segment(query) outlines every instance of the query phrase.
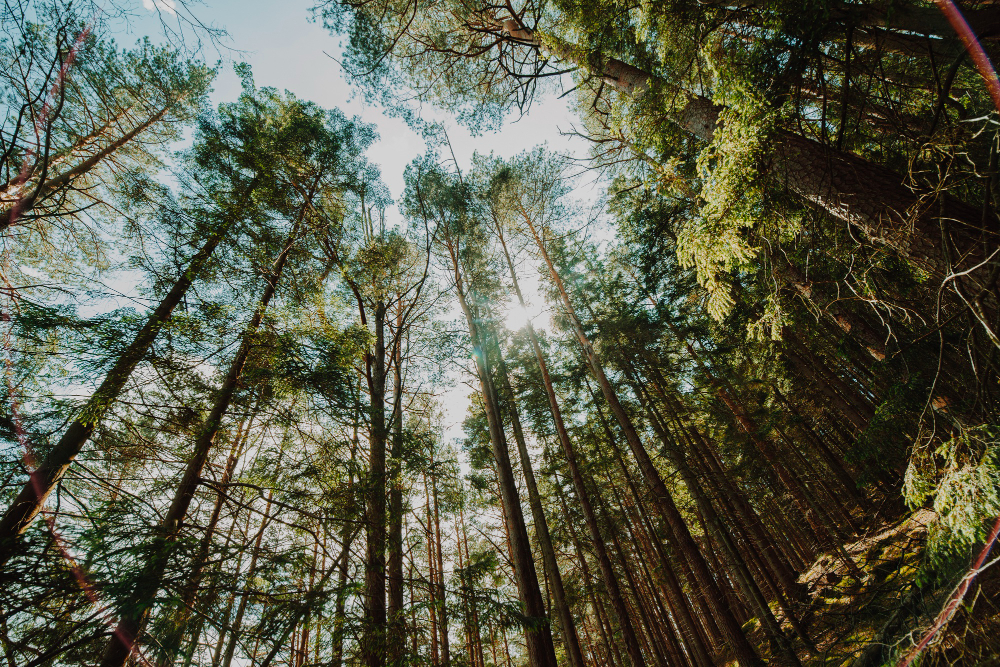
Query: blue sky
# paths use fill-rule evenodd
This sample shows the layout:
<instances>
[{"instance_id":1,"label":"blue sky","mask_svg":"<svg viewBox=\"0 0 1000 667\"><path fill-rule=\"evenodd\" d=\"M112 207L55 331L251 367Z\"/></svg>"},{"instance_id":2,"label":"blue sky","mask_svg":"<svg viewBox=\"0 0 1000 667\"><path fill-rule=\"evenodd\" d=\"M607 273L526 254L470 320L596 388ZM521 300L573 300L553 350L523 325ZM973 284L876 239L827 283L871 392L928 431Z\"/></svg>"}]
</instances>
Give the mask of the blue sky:
<instances>
[{"instance_id":1,"label":"blue sky","mask_svg":"<svg viewBox=\"0 0 1000 667\"><path fill-rule=\"evenodd\" d=\"M355 94L341 67L334 59L340 56L339 38L311 20L310 8L315 0L288 0L278 3L261 0L203 0L188 5L190 11L204 23L226 29L230 36L221 42L228 50L205 49L205 59L222 58L223 66L215 85L214 102L233 101L240 93L240 82L231 65L242 60L251 65L257 85L292 91L297 97L328 107L338 107L348 115L356 115L377 126L381 139L369 152L369 159L381 167L384 181L395 198L402 194L403 172L407 164L426 149L422 139L397 118L390 117ZM460 165L467 168L474 151L507 157L545 142L554 150L584 155L588 147L583 139L560 136L560 131L570 130L575 121L566 101L550 96L532 107L528 115L505 126L501 131L474 137L443 114L431 108L422 109L423 116L445 123ZM175 0L143 0L146 9L138 8L144 16L131 27L132 32L160 32L152 11L165 12L163 18L171 23L170 10ZM391 221L398 221L398 211L387 212ZM125 34L119 41L128 41Z\"/></svg>"}]
</instances>

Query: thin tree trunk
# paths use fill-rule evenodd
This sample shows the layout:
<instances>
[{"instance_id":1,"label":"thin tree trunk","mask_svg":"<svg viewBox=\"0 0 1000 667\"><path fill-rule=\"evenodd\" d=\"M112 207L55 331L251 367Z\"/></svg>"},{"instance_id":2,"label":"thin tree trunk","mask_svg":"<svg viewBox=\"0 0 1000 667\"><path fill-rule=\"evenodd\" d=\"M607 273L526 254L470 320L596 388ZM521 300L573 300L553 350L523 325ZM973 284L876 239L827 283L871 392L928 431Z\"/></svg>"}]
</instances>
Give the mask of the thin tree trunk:
<instances>
[{"instance_id":1,"label":"thin tree trunk","mask_svg":"<svg viewBox=\"0 0 1000 667\"><path fill-rule=\"evenodd\" d=\"M365 521L367 534L365 564L365 627L361 644L362 662L367 667L384 667L386 655L386 449L387 432L385 420L386 361L385 334L386 305L379 301L375 308L374 319L375 337L374 352L367 355L366 362L370 397L369 472Z\"/></svg>"},{"instance_id":2,"label":"thin tree trunk","mask_svg":"<svg viewBox=\"0 0 1000 667\"><path fill-rule=\"evenodd\" d=\"M450 667L450 647L446 590L444 578L442 537L440 525L438 496L436 484L436 477L432 477L432 492L434 507L434 519L438 576L437 583L437 597L439 608L439 619L440 641L443 667Z\"/></svg>"},{"instance_id":3,"label":"thin tree trunk","mask_svg":"<svg viewBox=\"0 0 1000 667\"><path fill-rule=\"evenodd\" d=\"M344 646L346 631L346 607L350 554L355 532L349 528L350 524L345 522L341 532L345 557L340 560L338 571L338 581L333 621L332 644L332 667L342 667ZM358 450L360 445L358 433L360 425L361 409L360 399L355 404L350 456L348 467L348 500L346 513L349 519L357 509L355 498L355 468ZM360 385L358 390L360 394Z\"/></svg>"},{"instance_id":4,"label":"thin tree trunk","mask_svg":"<svg viewBox=\"0 0 1000 667\"><path fill-rule=\"evenodd\" d=\"M177 98L170 106L165 106L128 132L76 166L59 175L40 183L30 194L15 201L11 207L0 213L0 232L15 224L18 218L33 209L39 198L52 193L60 188L68 185L75 179L87 173L108 156L112 154L150 127L161 120L170 109L185 98ZM43 179L46 171L43 167Z\"/></svg>"},{"instance_id":5,"label":"thin tree trunk","mask_svg":"<svg viewBox=\"0 0 1000 667\"><path fill-rule=\"evenodd\" d=\"M632 592L633 606L641 621L647 636L647 649L653 656L655 663L659 665L665 665L666 658L656 640L652 621L638 589L631 566L631 560L624 551L616 531L609 531L611 542L629 590ZM609 517L603 501L599 494L595 494L595 500L605 522L609 525L616 525ZM625 609L626 614L630 613Z\"/></svg>"},{"instance_id":6,"label":"thin tree trunk","mask_svg":"<svg viewBox=\"0 0 1000 667\"><path fill-rule=\"evenodd\" d=\"M570 470L575 490L585 517L606 588L619 619L627 651L633 666L638 667L644 664L630 619L626 612L623 598L609 560L603 538L598 527L576 460L575 452L565 427L545 360L535 331L529 321L527 329L541 374L554 424ZM522 460L534 518L547 569L550 573L556 605L562 619L564 640L571 665L583 667L583 659L573 619L566 602L562 579L555 560L555 556L527 452L505 366L502 356L498 356L500 373L508 398L511 402L512 424ZM514 289L522 309L526 307L513 264L504 239L502 227L498 225L497 231L508 267Z\"/></svg>"},{"instance_id":7,"label":"thin tree trunk","mask_svg":"<svg viewBox=\"0 0 1000 667\"><path fill-rule=\"evenodd\" d=\"M194 444L193 451L177 489L172 503L150 545L150 555L129 604L127 604L102 658L101 667L124 667L130 656L137 640L148 621L152 601L161 587L164 574L182 524L199 485L201 474L234 396L253 345L253 340L275 291L289 253L297 236L302 217L300 216L269 272L265 289L257 308L245 330L239 347L225 379L216 396L215 402Z\"/></svg>"},{"instance_id":8,"label":"thin tree trunk","mask_svg":"<svg viewBox=\"0 0 1000 667\"><path fill-rule=\"evenodd\" d=\"M189 567L189 577L181 599L170 621L170 627L160 643L163 652L158 663L162 667L172 664L191 615L200 585L212 542L226 497L224 491L231 479L240 454L247 440L253 415L248 420L244 420L239 424L223 475L220 481L215 503L197 552L193 558Z\"/></svg>"},{"instance_id":9,"label":"thin tree trunk","mask_svg":"<svg viewBox=\"0 0 1000 667\"><path fill-rule=\"evenodd\" d=\"M696 459L700 459L707 478L716 480L716 487L720 504L727 509L733 524L750 537L751 541L766 561L769 569L781 584L782 590L793 599L801 601L805 599L804 589L797 581L797 574L783 560L779 558L771 537L763 528L752 509L718 462L710 453L705 451L704 438L696 425L687 426L680 417L679 402L675 399L663 401L679 432L686 441L688 449Z\"/></svg>"},{"instance_id":10,"label":"thin tree trunk","mask_svg":"<svg viewBox=\"0 0 1000 667\"><path fill-rule=\"evenodd\" d=\"M428 578L428 589L431 651L431 665L440 665L438 636L439 638L437 615L436 588L435 577L436 561L434 553L435 541L433 535L432 515L430 497L430 490L427 480L426 472L423 477L425 493L425 511L427 524L425 533L427 546ZM429 459L433 466L433 454Z\"/></svg>"},{"instance_id":11,"label":"thin tree trunk","mask_svg":"<svg viewBox=\"0 0 1000 667\"><path fill-rule=\"evenodd\" d=\"M260 527L255 538L253 550L245 579L247 586L242 592L236 614L231 627L224 657L221 663L222 667L230 667L241 636L242 623L246 610L251 592L248 585L256 571L256 566L260 552L264 534L270 522L270 511L274 492L268 492L265 508Z\"/></svg>"},{"instance_id":12,"label":"thin tree trunk","mask_svg":"<svg viewBox=\"0 0 1000 667\"><path fill-rule=\"evenodd\" d=\"M678 471L688 491L694 498L700 514L708 527L708 531L720 547L732 573L745 597L770 638L793 665L800 665L797 655L786 638L730 534L719 518L714 508L676 443L666 430L665 426L645 392L636 383L635 392L648 413L651 425L663 443L669 460ZM781 596L777 597L781 608L806 644L811 647L811 642Z\"/></svg>"},{"instance_id":13,"label":"thin tree trunk","mask_svg":"<svg viewBox=\"0 0 1000 667\"><path fill-rule=\"evenodd\" d=\"M645 554L645 559L658 564L654 566L655 580L671 610L679 631L678 637L684 645L693 665L700 667L711 667L714 663L711 658L709 648L698 627L675 574L660 545L653 531L653 526L640 501L636 487L630 478L626 476L626 481L631 493L631 504L637 521L628 521L629 533ZM610 489L617 504L626 516L625 505L620 488L609 478ZM621 457L617 454L616 459L622 464ZM656 542L655 549L652 542Z\"/></svg>"},{"instance_id":14,"label":"thin tree trunk","mask_svg":"<svg viewBox=\"0 0 1000 667\"><path fill-rule=\"evenodd\" d=\"M314 568L310 580L310 586L308 592L295 609L283 632L273 642L272 649L260 663L260 667L269 667L288 638L305 618L305 624L298 654L293 650L291 652L292 660L298 664L306 660L308 647L308 620L311 609L309 602L321 593L334 573L342 571L342 565L346 563L349 557L350 550L349 548L354 536L353 530L350 537L346 540L339 556L329 569L325 571L319 581L313 586ZM293 645L295 640L293 635Z\"/></svg>"},{"instance_id":15,"label":"thin tree trunk","mask_svg":"<svg viewBox=\"0 0 1000 667\"><path fill-rule=\"evenodd\" d=\"M190 667L198 650L199 642L207 617L200 613L191 631L191 636L189 640L183 663L184 667ZM219 596L217 581L216 585L212 586L201 601L201 607L207 610L212 608ZM222 548L228 549L232 542L233 533L236 529L236 516L233 516ZM227 621L231 611L233 596L230 596L227 609L223 617L223 622ZM237 558L235 570L238 574L243 554L241 550ZM217 572L216 580L221 572L221 561Z\"/></svg>"},{"instance_id":16,"label":"thin tree trunk","mask_svg":"<svg viewBox=\"0 0 1000 667\"><path fill-rule=\"evenodd\" d=\"M522 510L510 462L508 446L498 411L497 398L485 355L485 349L478 322L467 301L456 247L447 239L459 302L467 321L474 349L475 362L482 387L482 394L497 471L513 554L514 571L520 598L529 621L524 627L527 653L531 667L556 667L556 662L550 627L538 581Z\"/></svg>"},{"instance_id":17,"label":"thin tree trunk","mask_svg":"<svg viewBox=\"0 0 1000 667\"><path fill-rule=\"evenodd\" d=\"M122 392L133 371L144 357L160 331L193 282L198 277L217 246L229 232L232 222L227 221L214 230L206 242L190 261L187 268L164 297L108 373L103 381L51 451L33 472L0 520L0 569L19 550L18 537L26 531L43 506L48 496L58 483L110 408Z\"/></svg>"},{"instance_id":18,"label":"thin tree trunk","mask_svg":"<svg viewBox=\"0 0 1000 667\"><path fill-rule=\"evenodd\" d=\"M864 510L870 509L871 503L859 489L857 482L852 474L848 471L841 457L834 453L823 437L819 435L799 412L785 397L775 385L774 389L775 395L794 417L798 419L798 431L803 434L812 445L814 450L831 470L849 494L853 502L859 507Z\"/></svg>"},{"instance_id":19,"label":"thin tree trunk","mask_svg":"<svg viewBox=\"0 0 1000 667\"><path fill-rule=\"evenodd\" d=\"M236 593L234 589L228 596L225 610L221 616L218 625L218 636L212 658L211 665L220 665L228 629L230 628L230 621L233 608L236 598ZM238 580L242 567L243 558L246 552L245 547L239 551L234 570L233 581ZM248 537L253 513L248 511L245 527L242 532L244 538ZM194 651L190 651L184 667L190 667L194 657Z\"/></svg>"},{"instance_id":20,"label":"thin tree trunk","mask_svg":"<svg viewBox=\"0 0 1000 667\"><path fill-rule=\"evenodd\" d=\"M597 622L605 648L609 663L615 666L626 664L619 651L618 645L610 639L613 629L607 621L607 614L596 589L585 554L576 531L574 519L570 516L564 492L557 478L555 488L572 541L573 545L583 573L586 589L590 595L592 607L597 615Z\"/></svg>"},{"instance_id":21,"label":"thin tree trunk","mask_svg":"<svg viewBox=\"0 0 1000 667\"><path fill-rule=\"evenodd\" d=\"M709 638L716 640L720 634L712 613L701 591L697 591L697 584L684 557L671 559L665 551L657 536L651 519L647 516L643 499L624 460L620 449L606 421L595 396L595 406L613 455L623 473L637 511L642 516L647 534L655 547L660 565L658 569L662 576L662 582L667 596L678 615L686 635L686 643L696 662L704 666L713 665L709 646ZM695 590L692 596L693 604L697 606L700 613L700 620L707 636L703 636L696 620L696 616L683 591L679 580L672 566L671 562L676 562L682 568L684 576ZM671 547L677 553L681 553L676 538L672 533L668 524L666 531Z\"/></svg>"},{"instance_id":22,"label":"thin tree trunk","mask_svg":"<svg viewBox=\"0 0 1000 667\"><path fill-rule=\"evenodd\" d=\"M558 291L587 361L602 391L624 434L649 490L656 501L655 505L663 518L671 527L685 556L688 560L699 585L706 594L727 643L740 663L747 666L755 666L763 664L731 612L722 602L723 597L669 492L643 445L633 424L617 397L616 393L605 373L601 362L578 320L561 279L557 273L545 246L532 220L525 218L547 266L553 282Z\"/></svg>"},{"instance_id":23,"label":"thin tree trunk","mask_svg":"<svg viewBox=\"0 0 1000 667\"><path fill-rule=\"evenodd\" d=\"M402 313L397 316L393 379L393 420L389 475L389 522L387 566L388 590L387 620L388 624L387 651L387 663L393 667L401 666L405 650L405 613L403 605L404 584L403 577L403 491L402 468L403 441L402 364Z\"/></svg>"},{"instance_id":24,"label":"thin tree trunk","mask_svg":"<svg viewBox=\"0 0 1000 667\"><path fill-rule=\"evenodd\" d=\"M472 667L485 667L485 663L482 648L481 635L479 623L478 608L475 596L474 582L469 581L470 609L472 617L471 631L472 645L472 650L470 653L470 659L472 662ZM471 560L466 525L464 519L464 508L460 504L460 511L459 516L461 524L461 532L460 537L463 542L466 556L467 564Z\"/></svg>"},{"instance_id":25,"label":"thin tree trunk","mask_svg":"<svg viewBox=\"0 0 1000 667\"><path fill-rule=\"evenodd\" d=\"M561 573L558 566L540 496L514 396L509 380L506 366L498 347L497 352L497 374L506 398L512 429L519 454L535 528L535 534L541 550L547 578L557 612L560 617L563 640L570 664L579 667L584 665L574 620L566 600L565 591Z\"/></svg>"}]
</instances>

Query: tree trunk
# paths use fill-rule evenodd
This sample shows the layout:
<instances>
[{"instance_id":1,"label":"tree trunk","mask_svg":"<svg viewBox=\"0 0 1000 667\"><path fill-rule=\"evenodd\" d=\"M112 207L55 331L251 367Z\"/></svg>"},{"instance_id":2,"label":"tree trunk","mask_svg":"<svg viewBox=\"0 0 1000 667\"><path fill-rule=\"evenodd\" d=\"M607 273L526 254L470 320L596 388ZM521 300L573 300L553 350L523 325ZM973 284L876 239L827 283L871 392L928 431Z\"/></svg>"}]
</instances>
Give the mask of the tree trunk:
<instances>
[{"instance_id":1,"label":"tree trunk","mask_svg":"<svg viewBox=\"0 0 1000 667\"><path fill-rule=\"evenodd\" d=\"M354 534L352 530L351 538L347 540L338 557L328 570L327 569L314 587L311 582L307 593L294 610L290 619L281 635L274 639L271 650L260 664L260 667L269 667L288 638L303 618L307 619L310 612L310 602L321 593L334 573L342 570L341 563L346 564L349 554L349 546L352 541ZM297 659L295 650L291 652L292 658L299 666L306 659L308 647L308 624L303 631L303 635Z\"/></svg>"},{"instance_id":2,"label":"tree trunk","mask_svg":"<svg viewBox=\"0 0 1000 667\"><path fill-rule=\"evenodd\" d=\"M944 194L935 201L924 201L905 185L903 176L891 170L854 155L786 131L778 131L773 141L769 167L774 178L805 201L822 209L832 216L856 227L874 243L892 248L935 280L941 280L953 270L967 269L985 259L979 239L981 215L977 209ZM709 99L677 90L680 95L687 94L688 103L673 119L683 130L710 142L720 124L721 108ZM597 73L605 83L629 96L642 96L654 82L677 88L644 71L613 58L601 58ZM585 50L550 36L541 38L512 18L505 21L501 28L507 39L547 50L561 59L583 67L593 68ZM950 249L942 247L942 236L948 238L964 261L953 266Z\"/></svg>"},{"instance_id":3,"label":"tree trunk","mask_svg":"<svg viewBox=\"0 0 1000 667\"><path fill-rule=\"evenodd\" d=\"M706 479L715 479L720 503L725 507L739 506L739 510L730 512L736 526L746 534L751 535L754 543L767 562L770 570L781 583L782 588L791 598L802 601L806 595L804 589L797 581L797 575L786 563L779 559L770 536L764 531L752 508L728 477L721 465L708 450L704 437L696 425L686 425L681 417L682 406L677 398L666 394L664 388L657 386L658 392L677 430L686 442L687 452L701 460ZM666 429L666 421L661 419L661 424ZM759 526L761 530L755 530Z\"/></svg>"},{"instance_id":4,"label":"tree trunk","mask_svg":"<svg viewBox=\"0 0 1000 667\"><path fill-rule=\"evenodd\" d=\"M342 667L345 635L347 590L349 566L351 547L356 532L350 529L350 524L345 522L341 532L343 544L344 556L340 561L338 569L338 582L333 620L332 645L332 667ZM349 518L356 512L354 471L359 444L358 433L361 408L360 404L356 404L355 409L348 475L348 493L347 514Z\"/></svg>"},{"instance_id":5,"label":"tree trunk","mask_svg":"<svg viewBox=\"0 0 1000 667\"><path fill-rule=\"evenodd\" d=\"M197 597L205 565L208 559L212 542L226 497L224 491L234 472L237 461L246 442L253 419L252 414L249 420L244 420L239 424L223 475L220 481L215 503L197 552L192 559L189 569L188 581L184 588L184 593L170 620L170 627L160 643L163 652L158 661L159 667L167 667L172 664L186 628Z\"/></svg>"},{"instance_id":6,"label":"tree trunk","mask_svg":"<svg viewBox=\"0 0 1000 667\"><path fill-rule=\"evenodd\" d=\"M609 531L609 535L628 588L632 592L633 607L641 621L647 636L647 649L652 655L656 664L666 665L666 658L656 640L654 627L635 580L631 565L632 559L627 556L623 549L616 531ZM599 494L595 494L595 499L606 524L611 525L616 525L608 516L603 499ZM631 618L628 610L625 606L624 598L619 590L620 603L626 619L631 628ZM638 651L638 637L632 636ZM634 666L635 658L630 654L630 661ZM641 665L646 663L640 654ZM622 624L619 618L619 628ZM608 567L612 567L609 560ZM616 615L620 613L616 608ZM612 569L612 574L616 574Z\"/></svg>"},{"instance_id":7,"label":"tree trunk","mask_svg":"<svg viewBox=\"0 0 1000 667\"><path fill-rule=\"evenodd\" d=\"M554 425L570 470L576 492L581 504L599 563L605 585L619 619L627 651L634 667L644 664L630 619L626 612L622 596L608 558L606 546L600 532L577 464L574 450L563 421L547 366L535 331L529 321L527 328L536 360L539 366ZM543 555L552 580L555 600L562 620L564 640L571 665L583 667L583 659L573 619L565 599L562 578L557 566L541 503L516 410L512 403L512 424L521 457L524 462L525 476ZM513 264L506 245L502 228L498 225L497 230L515 292L522 308L526 307ZM510 401L514 400L501 355L499 370Z\"/></svg>"},{"instance_id":8,"label":"tree trunk","mask_svg":"<svg viewBox=\"0 0 1000 667\"><path fill-rule=\"evenodd\" d=\"M365 524L367 534L365 564L365 626L361 649L363 664L367 667L381 667L385 664L386 616L386 450L387 431L385 420L386 361L385 334L386 305L379 301L375 306L374 321L375 337L374 352L369 352L366 361L370 399L370 425L369 478L367 483Z\"/></svg>"},{"instance_id":9,"label":"tree trunk","mask_svg":"<svg viewBox=\"0 0 1000 667\"><path fill-rule=\"evenodd\" d=\"M87 173L103 160L121 148L151 126L160 121L171 108L184 98L179 98L170 105L162 108L134 128L74 167L59 175L38 184L31 193L16 200L10 208L0 212L0 232L15 224L18 218L31 210L40 198L53 193L60 188L71 184L73 180ZM43 167L42 178L45 178L47 169Z\"/></svg>"},{"instance_id":10,"label":"tree trunk","mask_svg":"<svg viewBox=\"0 0 1000 667\"><path fill-rule=\"evenodd\" d=\"M427 482L427 476L425 472L423 477L425 494L425 512L427 524L425 533L427 546L429 618L430 624L430 649L431 664L436 666L440 664L438 636L439 638L437 615L438 606L436 601L437 591L435 574L436 562L434 551L435 544L430 496L430 488ZM433 466L433 455L429 461Z\"/></svg>"},{"instance_id":11,"label":"tree trunk","mask_svg":"<svg viewBox=\"0 0 1000 667\"><path fill-rule=\"evenodd\" d=\"M474 355L482 390L482 394L501 493L502 503L506 513L507 527L511 542L516 582L524 611L529 622L525 624L526 647L529 663L533 667L557 667L549 623L538 581L522 510L510 462L508 446L498 411L496 394L488 367L478 322L467 302L458 256L454 245L450 243L448 249L451 259L459 302L465 316L474 348Z\"/></svg>"},{"instance_id":12,"label":"tree trunk","mask_svg":"<svg viewBox=\"0 0 1000 667\"><path fill-rule=\"evenodd\" d=\"M162 580L181 527L199 484L201 474L234 396L253 345L253 340L275 291L289 253L297 236L300 224L296 223L267 276L267 284L257 307L243 334L241 343L215 399L212 409L200 430L193 447L193 451L177 489L172 503L150 545L150 556L137 583L136 587L106 648L100 667L124 667L148 619L154 599L162 584Z\"/></svg>"},{"instance_id":13,"label":"tree trunk","mask_svg":"<svg viewBox=\"0 0 1000 667\"><path fill-rule=\"evenodd\" d=\"M211 665L220 665L231 616L236 597L235 589L229 594L224 611L218 621L218 635L214 651L212 655ZM234 569L234 579L238 579L239 575L242 570L243 559L246 552L245 543L243 548L239 550ZM249 534L253 512L248 512L245 527L241 533L246 538ZM194 660L195 650L191 650L188 655L183 667L191 667ZM236 517L234 516L233 520L235 524ZM220 574L222 569L220 564Z\"/></svg>"},{"instance_id":14,"label":"tree trunk","mask_svg":"<svg viewBox=\"0 0 1000 667\"><path fill-rule=\"evenodd\" d=\"M541 371L549 400L550 408L577 497L591 540L591 544L597 559L604 586L615 613L629 659L632 667L644 667L645 661L622 593L594 512L586 486L577 461L576 454L564 425L551 382L538 341L529 323L529 333ZM500 373L509 390L505 369L501 362ZM519 421L515 428L515 435L520 429ZM518 446L523 447L523 435ZM527 452L525 447L522 456L526 458Z\"/></svg>"},{"instance_id":15,"label":"tree trunk","mask_svg":"<svg viewBox=\"0 0 1000 667\"><path fill-rule=\"evenodd\" d=\"M705 451L702 435L696 426L692 426L688 441L693 453L702 460L702 468L706 473L706 477L715 479L720 501L733 523L739 526L740 530L749 536L749 540L763 557L769 569L780 584L781 588L788 597L797 601L807 601L807 595L804 587L797 580L797 573L781 555L775 546L773 538L742 493L729 478L728 474L710 452Z\"/></svg>"},{"instance_id":16,"label":"tree trunk","mask_svg":"<svg viewBox=\"0 0 1000 667\"><path fill-rule=\"evenodd\" d=\"M199 615L191 631L191 636L189 640L187 650L183 652L184 656L183 667L190 667L198 650L198 645L206 620L205 615ZM219 596L217 583L206 592L204 599L200 601L202 608L207 609L212 608ZM233 534L237 525L236 516L233 516L225 539L223 548L227 549L232 542ZM227 610L222 618L226 621L231 611L232 597L230 597ZM239 572L242 556L242 550L237 558L235 571ZM221 562L216 573L216 580L221 572Z\"/></svg>"},{"instance_id":17,"label":"tree trunk","mask_svg":"<svg viewBox=\"0 0 1000 667\"><path fill-rule=\"evenodd\" d=\"M404 584L403 575L403 492L402 469L403 440L402 365L401 314L397 319L393 379L393 426L390 459L389 522L387 566L388 573L388 598L387 617L388 625L387 650L387 661L390 666L397 667L402 664L405 650L405 613L403 605Z\"/></svg>"},{"instance_id":18,"label":"tree trunk","mask_svg":"<svg viewBox=\"0 0 1000 667\"><path fill-rule=\"evenodd\" d=\"M595 399L595 406L614 458L622 471L637 511L643 519L645 530L655 548L660 565L658 572L662 575L661 584L668 599L677 613L685 634L685 642L689 651L695 657L695 664L706 666L714 664L709 646L708 638L718 641L720 632L703 593L699 588L685 557L673 559L668 556L656 534L652 521L646 514L644 500L625 462L619 447L596 400L596 394ZM692 598L700 613L700 620L708 637L704 636L673 567L672 562L679 565L693 590ZM680 554L680 547L668 524L666 532L671 548Z\"/></svg>"},{"instance_id":19,"label":"tree trunk","mask_svg":"<svg viewBox=\"0 0 1000 667\"><path fill-rule=\"evenodd\" d=\"M944 14L936 7L897 3L886 3L882 6L859 5L845 2L831 3L830 12L830 19L856 26L878 28L900 32L904 34L913 33L930 36L947 41L957 40L954 30ZM980 39L996 38L1000 33L1000 13L994 5L979 9L963 9L962 14L972 30Z\"/></svg>"},{"instance_id":20,"label":"tree trunk","mask_svg":"<svg viewBox=\"0 0 1000 667\"><path fill-rule=\"evenodd\" d=\"M265 531L270 522L270 514L273 492L269 491L260 527L255 538L253 549L245 580L247 584L242 592L236 614L229 634L229 638L221 665L225 667L230 667L240 638L242 623L246 611L251 591L248 585L256 571L256 567Z\"/></svg>"},{"instance_id":21,"label":"tree trunk","mask_svg":"<svg viewBox=\"0 0 1000 667\"><path fill-rule=\"evenodd\" d=\"M637 396L648 412L650 423L664 445L668 457L681 476L686 488L695 500L700 514L727 561L731 573L765 629L766 633L793 665L800 665L797 655L786 638L730 534L721 521L699 482L676 443L667 431L665 426L644 391L636 384L635 389ZM798 622L779 593L778 597L779 605L808 647L812 642L801 628Z\"/></svg>"},{"instance_id":22,"label":"tree trunk","mask_svg":"<svg viewBox=\"0 0 1000 667\"><path fill-rule=\"evenodd\" d=\"M555 487L560 503L565 521L571 537L572 543L583 573L585 588L588 593L597 616L597 624L602 637L609 663L615 667L626 664L619 651L619 646L608 636L614 632L607 620L607 614L602 602L602 597L598 595L585 554L576 531L574 518L570 515L564 493L558 479L555 479Z\"/></svg>"},{"instance_id":23,"label":"tree trunk","mask_svg":"<svg viewBox=\"0 0 1000 667\"><path fill-rule=\"evenodd\" d=\"M607 402L619 423L648 488L662 517L671 527L699 585L706 595L728 645L741 665L756 666L763 664L730 611L723 603L723 597L669 492L641 441L633 423L618 399L615 391L605 373L601 362L578 320L567 293L533 221L528 218L527 222L549 271L550 276L561 297L564 307L579 341L583 352Z\"/></svg>"},{"instance_id":24,"label":"tree trunk","mask_svg":"<svg viewBox=\"0 0 1000 667\"><path fill-rule=\"evenodd\" d=\"M434 508L434 521L438 577L437 582L437 594L441 651L443 667L450 667L451 662L447 603L443 564L443 549L439 510L438 495L436 485L436 477L432 476L432 493Z\"/></svg>"},{"instance_id":25,"label":"tree trunk","mask_svg":"<svg viewBox=\"0 0 1000 667\"><path fill-rule=\"evenodd\" d=\"M536 538L542 553L542 559L550 586L555 607L560 617L563 642L571 665L575 667L585 667L574 620L566 600L564 585L557 562L535 477L531 460L527 448L513 391L510 385L506 366L498 347L497 354L497 375L505 396L514 437L519 453L535 529Z\"/></svg>"},{"instance_id":26,"label":"tree trunk","mask_svg":"<svg viewBox=\"0 0 1000 667\"><path fill-rule=\"evenodd\" d=\"M206 264L217 246L227 234L232 222L226 222L217 228L189 263L187 268L149 317L126 350L122 353L101 384L42 463L34 470L0 521L0 569L19 549L18 539L28 528L43 506L48 496L56 486L99 424L104 415L119 397L132 373L144 357L173 311Z\"/></svg>"}]
</instances>

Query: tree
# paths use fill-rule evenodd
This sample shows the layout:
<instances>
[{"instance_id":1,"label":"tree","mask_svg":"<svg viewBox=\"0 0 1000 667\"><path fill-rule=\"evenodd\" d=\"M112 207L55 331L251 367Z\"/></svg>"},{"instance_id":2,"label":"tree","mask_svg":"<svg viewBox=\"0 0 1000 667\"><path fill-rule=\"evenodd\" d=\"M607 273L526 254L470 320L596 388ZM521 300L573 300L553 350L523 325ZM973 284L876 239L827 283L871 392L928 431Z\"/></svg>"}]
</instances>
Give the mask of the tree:
<instances>
[{"instance_id":1,"label":"tree","mask_svg":"<svg viewBox=\"0 0 1000 667\"><path fill-rule=\"evenodd\" d=\"M469 208L469 197L465 184L444 172L435 163L432 155L410 167L410 182L407 194L407 205L414 215L436 223L438 243L467 323L489 427L490 439L499 479L507 530L511 546L518 591L526 617L524 625L529 661L533 667L555 664L554 649L518 495L514 480L507 443L499 411L498 395L494 386L489 358L489 346L483 331L488 315L488 278L482 270L484 258L478 246L483 240L482 226Z\"/></svg>"},{"instance_id":2,"label":"tree","mask_svg":"<svg viewBox=\"0 0 1000 667\"><path fill-rule=\"evenodd\" d=\"M345 119L337 112L326 112L292 98L283 99L272 91L255 92L250 82L240 104L221 110L226 124L247 132L259 142L249 157L253 160L275 160L263 172L275 189L261 199L260 217L286 231L275 239L271 231L276 254L270 265L260 268L265 284L258 304L241 337L239 347L215 396L212 408L197 432L187 464L170 506L149 545L149 559L139 576L133 592L123 606L121 618L102 659L102 665L125 665L151 611L150 603L161 586L166 565L172 554L179 530L197 489L200 477L254 347L257 334L291 254L302 241L340 223L343 216L340 200L346 184L357 178L357 169L364 163L358 153L370 136L369 130Z\"/></svg>"}]
</instances>

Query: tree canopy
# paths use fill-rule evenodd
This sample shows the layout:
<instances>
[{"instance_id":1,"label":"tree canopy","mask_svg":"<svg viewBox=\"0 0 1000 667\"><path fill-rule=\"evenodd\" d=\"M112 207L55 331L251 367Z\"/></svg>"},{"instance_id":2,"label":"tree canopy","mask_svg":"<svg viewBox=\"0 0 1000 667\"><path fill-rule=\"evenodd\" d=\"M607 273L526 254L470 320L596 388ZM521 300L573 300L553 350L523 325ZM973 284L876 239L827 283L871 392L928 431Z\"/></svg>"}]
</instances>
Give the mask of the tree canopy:
<instances>
[{"instance_id":1,"label":"tree canopy","mask_svg":"<svg viewBox=\"0 0 1000 667\"><path fill-rule=\"evenodd\" d=\"M317 0L313 18L336 40L354 91L419 132L425 143L394 193L373 157L379 126L257 82L250 64L235 65L242 92L226 100L211 89L226 66L208 63L197 42L215 43L221 35L182 0L104 3L25 0L0 9L0 330L6 394L0 413L0 652L6 665L385 667L600 667L992 664L1000 653L1000 576L989 559L1000 528L1000 112L989 95L998 75L977 55L1000 56L1000 8L986 0L784 0L775 3L421 0ZM572 109L588 155L566 155L547 145L505 152L481 150L479 133L531 123L536 108L557 99ZM156 12L165 32L124 44L138 11ZM448 126L468 129L472 160L459 160Z\"/></svg>"}]
</instances>

